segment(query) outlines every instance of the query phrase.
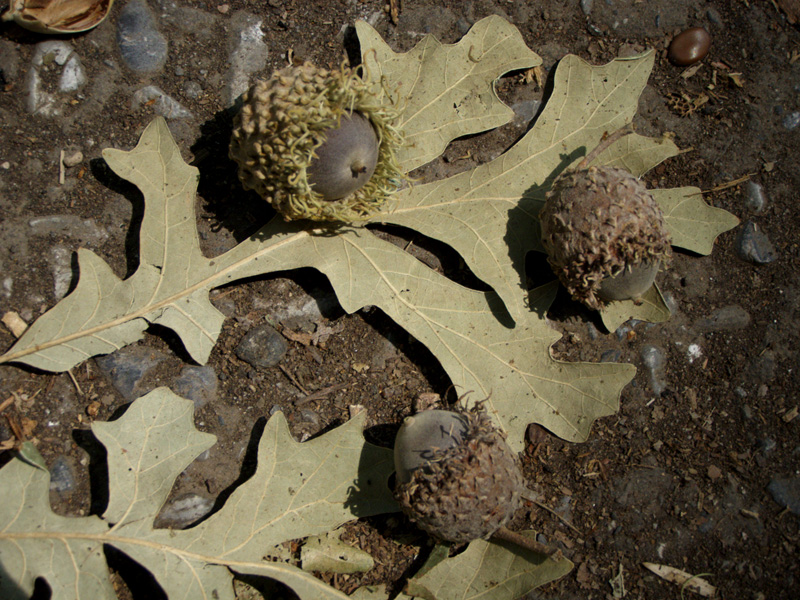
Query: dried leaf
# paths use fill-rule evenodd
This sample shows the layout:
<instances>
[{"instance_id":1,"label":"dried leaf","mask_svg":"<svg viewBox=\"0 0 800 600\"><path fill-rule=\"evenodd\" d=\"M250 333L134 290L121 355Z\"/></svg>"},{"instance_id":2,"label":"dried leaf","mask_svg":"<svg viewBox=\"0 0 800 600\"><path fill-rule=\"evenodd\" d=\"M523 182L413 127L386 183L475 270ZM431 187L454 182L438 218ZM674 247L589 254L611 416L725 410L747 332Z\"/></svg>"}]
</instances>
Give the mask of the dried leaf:
<instances>
[{"instance_id":1,"label":"dried leaf","mask_svg":"<svg viewBox=\"0 0 800 600\"><path fill-rule=\"evenodd\" d=\"M429 600L512 600L523 597L532 590L569 573L573 566L571 562L564 558L556 560L507 544L475 539L465 551L452 558L433 557L434 566L425 565L419 574L409 580L405 592L411 596Z\"/></svg>"},{"instance_id":2,"label":"dried leaf","mask_svg":"<svg viewBox=\"0 0 800 600\"><path fill-rule=\"evenodd\" d=\"M77 33L89 30L97 26L108 16L114 0L12 0L9 8L2 16L2 20L7 21L13 20L22 27L38 33L59 34L66 34Z\"/></svg>"},{"instance_id":3,"label":"dried leaf","mask_svg":"<svg viewBox=\"0 0 800 600\"><path fill-rule=\"evenodd\" d=\"M340 541L335 531L322 536L312 536L306 540L301 549L301 564L304 571L312 571L341 573L354 573L367 571L375 565L371 554Z\"/></svg>"},{"instance_id":4,"label":"dried leaf","mask_svg":"<svg viewBox=\"0 0 800 600\"><path fill-rule=\"evenodd\" d=\"M612 302L604 306L600 311L603 323L607 330L612 332L629 319L635 319L655 323L667 321L671 314L658 287L654 285L640 298L636 301L629 300Z\"/></svg>"},{"instance_id":5,"label":"dried leaf","mask_svg":"<svg viewBox=\"0 0 800 600\"><path fill-rule=\"evenodd\" d=\"M498 16L492 16L478 21L458 43L444 46L434 36L427 36L409 52L400 54L392 51L375 29L363 21L357 21L356 28L366 69L380 91L388 96L389 101L404 109L398 128L404 132L408 143L398 154L398 159L404 170L409 171L428 162L441 154L449 142L458 137L483 131L505 124L513 118L513 111L499 100L494 89L494 81L508 71L531 68L541 64L541 58L529 49L516 28Z\"/></svg>"},{"instance_id":6,"label":"dried leaf","mask_svg":"<svg viewBox=\"0 0 800 600\"><path fill-rule=\"evenodd\" d=\"M221 510L196 527L182 531L153 529L153 523L176 478L197 455L214 443L213 436L195 431L192 422L193 404L162 387L135 401L121 419L91 426L108 451L109 505L102 517L67 518L53 514L49 505L49 474L35 447L28 443L0 472L0 560L7 575L0 579L0 597L15 598L20 592L30 596L37 576L46 579L55 597L73 599L108 599L117 597L107 576L103 546L107 544L121 550L151 572L170 598L198 598L211 596L225 600L233 600L232 571L273 577L291 587L303 600L347 598L312 576L286 563L261 561L265 549L285 540L325 532L353 518L397 510L386 483L393 466L391 451L366 444L361 434L364 415L307 443L294 442L280 412L268 422L259 446L257 473L231 495Z\"/></svg>"},{"instance_id":7,"label":"dried leaf","mask_svg":"<svg viewBox=\"0 0 800 600\"><path fill-rule=\"evenodd\" d=\"M673 567L652 563L646 562L642 565L664 580L680 585L684 588L706 597L713 597L716 593L716 588L700 577L691 574Z\"/></svg>"}]
</instances>

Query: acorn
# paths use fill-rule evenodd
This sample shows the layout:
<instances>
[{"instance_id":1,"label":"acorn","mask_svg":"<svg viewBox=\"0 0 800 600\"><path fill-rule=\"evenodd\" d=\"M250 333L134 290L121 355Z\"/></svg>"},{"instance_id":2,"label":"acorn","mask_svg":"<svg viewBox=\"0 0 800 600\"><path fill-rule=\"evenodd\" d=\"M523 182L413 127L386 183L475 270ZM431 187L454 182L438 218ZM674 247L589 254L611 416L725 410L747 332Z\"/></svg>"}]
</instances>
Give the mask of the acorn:
<instances>
[{"instance_id":1,"label":"acorn","mask_svg":"<svg viewBox=\"0 0 800 600\"><path fill-rule=\"evenodd\" d=\"M230 157L239 164L238 175L245 189L254 190L274 207L286 220L309 219L319 221L354 222L368 220L401 185L405 178L394 155L403 142L401 134L393 127L399 113L377 95L379 89L347 67L331 71L306 63L277 70L269 80L256 82L244 95L242 107L235 119L230 146Z\"/></svg>"},{"instance_id":2,"label":"acorn","mask_svg":"<svg viewBox=\"0 0 800 600\"><path fill-rule=\"evenodd\" d=\"M546 201L539 215L542 244L548 255L548 261L560 281L574 298L595 311L606 302L638 299L652 286L659 270L671 254L670 241L662 211L647 188L627 171L613 167L586 166L619 138L633 131L627 127L608 137L573 169L566 171L559 176L546 196Z\"/></svg>"},{"instance_id":3,"label":"acorn","mask_svg":"<svg viewBox=\"0 0 800 600\"><path fill-rule=\"evenodd\" d=\"M424 411L406 419L397 434L394 453L396 472L395 496L405 514L422 529L441 541L461 543L492 536L506 524L520 505L524 482L518 458L505 441L505 436L493 426L486 412L476 407L471 410L458 412L438 410Z\"/></svg>"}]
</instances>

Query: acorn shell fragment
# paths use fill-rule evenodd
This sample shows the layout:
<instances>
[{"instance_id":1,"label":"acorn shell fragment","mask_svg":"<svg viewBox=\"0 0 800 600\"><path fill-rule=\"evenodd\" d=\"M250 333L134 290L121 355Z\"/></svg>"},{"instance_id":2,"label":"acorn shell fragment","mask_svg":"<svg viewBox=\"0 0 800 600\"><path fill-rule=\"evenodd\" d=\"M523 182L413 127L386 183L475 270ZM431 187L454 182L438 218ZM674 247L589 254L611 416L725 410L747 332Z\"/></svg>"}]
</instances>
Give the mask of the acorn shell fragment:
<instances>
[{"instance_id":1,"label":"acorn shell fragment","mask_svg":"<svg viewBox=\"0 0 800 600\"><path fill-rule=\"evenodd\" d=\"M405 452L395 453L395 461L398 474L395 496L404 512L421 528L437 539L450 542L461 543L480 538L487 538L507 523L520 504L523 480L518 458L505 441L501 432L494 427L485 412L476 409L469 412L427 411L409 418L398 433L396 445L411 453L411 461L420 456L424 457L423 464L411 469L407 481L401 474L405 468L402 456ZM438 418L437 412L456 416L449 418L443 426L433 425L433 436L425 442L421 437L421 445L405 443L404 437L417 428L412 420Z\"/></svg>"},{"instance_id":2,"label":"acorn shell fragment","mask_svg":"<svg viewBox=\"0 0 800 600\"><path fill-rule=\"evenodd\" d=\"M243 106L235 120L229 155L239 164L239 177L245 189L252 189L273 205L286 220L309 219L320 221L354 222L368 219L398 189L405 178L395 158L395 153L402 143L402 136L392 127L398 115L393 106L386 106L376 94L377 88L346 67L339 71L328 71L307 62L299 66L289 66L275 72L269 80L256 82L243 97ZM334 138L351 127L367 135L365 145L370 146L370 134L378 143L377 158L369 159L369 149L363 153L364 165L358 167L351 161L350 178L356 171L355 185L350 188L330 179L331 174L341 179L341 161L350 155L337 147ZM325 152L329 133L334 147L333 152ZM321 163L322 159L334 161L331 165ZM371 177L362 176L371 170ZM342 190L344 197L337 197Z\"/></svg>"},{"instance_id":3,"label":"acorn shell fragment","mask_svg":"<svg viewBox=\"0 0 800 600\"><path fill-rule=\"evenodd\" d=\"M87 31L97 26L108 16L114 0L11 0L10 7L2 16L2 21L13 21L24 28L38 33L49 34L72 34Z\"/></svg>"},{"instance_id":4,"label":"acorn shell fragment","mask_svg":"<svg viewBox=\"0 0 800 600\"><path fill-rule=\"evenodd\" d=\"M577 171L569 171L558 178L547 195L546 203L539 215L543 245L548 255L548 261L559 279L573 297L592 309L599 309L603 301L637 298L650 287L659 267L670 256L670 242L661 210L646 187L626 171L610 167L590 167ZM623 278L618 282L605 281L609 278ZM625 294L625 285L630 286Z\"/></svg>"}]
</instances>

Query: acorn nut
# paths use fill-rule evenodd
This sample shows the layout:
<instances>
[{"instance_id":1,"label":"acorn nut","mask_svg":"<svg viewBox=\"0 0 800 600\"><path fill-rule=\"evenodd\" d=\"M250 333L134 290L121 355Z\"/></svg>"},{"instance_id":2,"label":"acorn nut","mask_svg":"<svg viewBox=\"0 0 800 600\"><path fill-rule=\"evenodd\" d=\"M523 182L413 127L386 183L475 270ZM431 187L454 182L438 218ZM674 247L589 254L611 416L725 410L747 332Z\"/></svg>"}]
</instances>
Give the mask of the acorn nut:
<instances>
[{"instance_id":1,"label":"acorn nut","mask_svg":"<svg viewBox=\"0 0 800 600\"><path fill-rule=\"evenodd\" d=\"M518 458L508 445L502 433L494 427L485 411L475 408L469 411L457 412L437 410L424 411L406 419L397 435L394 452L397 475L395 495L403 510L420 528L439 540L460 543L491 536L503 528L520 504L523 480Z\"/></svg>"},{"instance_id":2,"label":"acorn nut","mask_svg":"<svg viewBox=\"0 0 800 600\"><path fill-rule=\"evenodd\" d=\"M668 57L673 64L680 66L689 66L698 62L706 56L710 48L711 42L711 36L703 27L695 27L686 30L677 35L670 44L668 50Z\"/></svg>"}]
</instances>

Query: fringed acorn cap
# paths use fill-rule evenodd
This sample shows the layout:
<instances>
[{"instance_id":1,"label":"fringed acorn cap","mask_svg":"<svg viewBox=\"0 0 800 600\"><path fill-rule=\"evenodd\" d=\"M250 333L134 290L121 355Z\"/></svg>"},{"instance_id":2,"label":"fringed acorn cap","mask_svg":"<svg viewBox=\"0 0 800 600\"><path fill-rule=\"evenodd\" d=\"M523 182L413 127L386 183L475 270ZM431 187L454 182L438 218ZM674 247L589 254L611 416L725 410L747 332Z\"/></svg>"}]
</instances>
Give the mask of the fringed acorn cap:
<instances>
[{"instance_id":1,"label":"fringed acorn cap","mask_svg":"<svg viewBox=\"0 0 800 600\"><path fill-rule=\"evenodd\" d=\"M632 297L638 296L649 288L660 264L670 256L670 242L661 210L646 187L626 171L611 167L590 167L564 173L557 179L548 193L545 205L539 215L543 245L548 255L548 261L559 279L573 297L592 309L599 309L602 301L622 298L603 294L604 283L609 282L609 278L620 278L632 272L635 277L652 277L632 293Z\"/></svg>"},{"instance_id":2,"label":"fringed acorn cap","mask_svg":"<svg viewBox=\"0 0 800 600\"><path fill-rule=\"evenodd\" d=\"M257 82L243 97L243 106L235 120L229 155L239 164L239 176L245 189L252 189L272 204L287 220L302 219L345 222L363 221L376 212L405 179L395 158L396 149L402 144L402 137L392 126L398 115L392 106L384 106L374 94L373 87L347 67L334 71L318 68L307 62L300 66L288 66L274 73L270 80Z\"/></svg>"},{"instance_id":3,"label":"fringed acorn cap","mask_svg":"<svg viewBox=\"0 0 800 600\"><path fill-rule=\"evenodd\" d=\"M448 411L425 411L408 418L398 434L395 449L395 462L398 475L395 496L404 511L419 527L440 540L459 543L490 536L507 523L520 504L524 484L518 458L508 445L502 433L494 427L485 411L479 408L455 413ZM422 430L423 438L418 440L414 429Z\"/></svg>"}]
</instances>

